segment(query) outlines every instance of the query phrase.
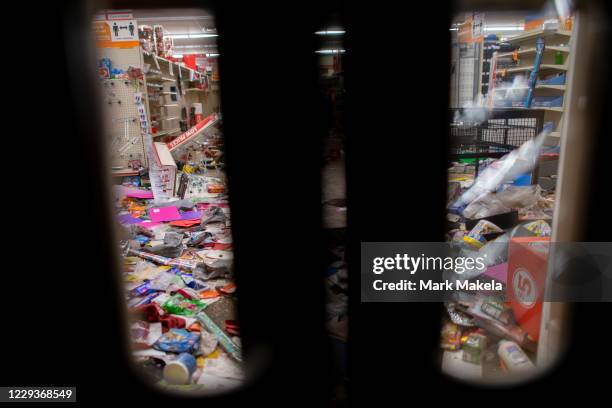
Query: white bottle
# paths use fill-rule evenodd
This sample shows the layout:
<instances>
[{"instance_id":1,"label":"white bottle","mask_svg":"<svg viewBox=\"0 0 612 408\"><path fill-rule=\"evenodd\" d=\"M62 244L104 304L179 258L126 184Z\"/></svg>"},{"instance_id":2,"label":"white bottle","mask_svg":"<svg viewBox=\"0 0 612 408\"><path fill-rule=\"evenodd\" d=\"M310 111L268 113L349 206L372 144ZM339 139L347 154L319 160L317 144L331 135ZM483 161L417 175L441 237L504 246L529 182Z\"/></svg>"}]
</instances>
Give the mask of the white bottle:
<instances>
[{"instance_id":1,"label":"white bottle","mask_svg":"<svg viewBox=\"0 0 612 408\"><path fill-rule=\"evenodd\" d=\"M535 371L535 366L517 343L510 341L503 340L499 342L498 350L498 354L506 369L512 373L518 373L531 372Z\"/></svg>"}]
</instances>

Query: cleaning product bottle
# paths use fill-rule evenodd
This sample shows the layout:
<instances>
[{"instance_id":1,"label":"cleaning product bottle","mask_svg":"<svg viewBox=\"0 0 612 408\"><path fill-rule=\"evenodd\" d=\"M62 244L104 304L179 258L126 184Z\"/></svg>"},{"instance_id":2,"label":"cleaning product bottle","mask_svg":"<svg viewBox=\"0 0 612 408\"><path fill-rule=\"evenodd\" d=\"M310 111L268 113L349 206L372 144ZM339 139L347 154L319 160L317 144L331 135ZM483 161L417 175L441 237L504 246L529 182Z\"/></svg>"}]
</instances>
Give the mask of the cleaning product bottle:
<instances>
[{"instance_id":1,"label":"cleaning product bottle","mask_svg":"<svg viewBox=\"0 0 612 408\"><path fill-rule=\"evenodd\" d=\"M512 373L520 373L531 372L535 370L535 366L516 342L503 340L499 342L498 350L498 354L503 365L506 370Z\"/></svg>"}]
</instances>

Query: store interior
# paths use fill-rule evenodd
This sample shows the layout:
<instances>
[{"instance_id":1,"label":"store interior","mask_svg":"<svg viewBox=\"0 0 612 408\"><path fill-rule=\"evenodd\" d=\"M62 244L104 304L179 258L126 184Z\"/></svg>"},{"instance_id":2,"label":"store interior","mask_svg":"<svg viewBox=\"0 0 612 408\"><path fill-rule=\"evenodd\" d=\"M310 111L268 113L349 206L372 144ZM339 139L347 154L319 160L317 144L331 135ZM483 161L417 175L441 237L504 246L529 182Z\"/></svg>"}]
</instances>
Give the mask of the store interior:
<instances>
[{"instance_id":1,"label":"store interior","mask_svg":"<svg viewBox=\"0 0 612 408\"><path fill-rule=\"evenodd\" d=\"M120 233L125 295L129 316L132 361L152 383L171 390L212 392L236 388L244 382L233 260L231 224L224 156L218 38L213 15L198 9L135 10L101 10L94 18L100 103L105 121L109 163ZM576 18L570 9L551 6L542 10L509 12L463 12L455 16L449 28L451 40L447 225L447 241L458 256L489 256L486 268L475 275L456 278L469 281L477 278L502 285L507 296L493 297L484 290L459 291L443 308L440 364L444 373L463 380L488 383L523 380L549 366L562 347L552 316L558 314L537 288L546 273L548 243L555 238L554 224L561 145L573 118L567 113L574 72ZM317 31L321 96L328 130L321 159L322 210L326 257L327 327L335 354L337 395L342 395L346 380L346 343L348 335L348 273L345 256L347 218L345 170L343 26L331 23Z\"/></svg>"},{"instance_id":2,"label":"store interior","mask_svg":"<svg viewBox=\"0 0 612 408\"><path fill-rule=\"evenodd\" d=\"M213 393L238 387L244 381L239 326L236 310L236 287L233 277L232 235L224 163L218 63L217 34L213 16L200 9L101 10L93 21L98 63L100 106L103 113L108 150L107 154L115 198L115 210L119 224L122 259L122 277L129 316L130 345L133 362L150 383L172 390Z\"/></svg>"},{"instance_id":3,"label":"store interior","mask_svg":"<svg viewBox=\"0 0 612 408\"><path fill-rule=\"evenodd\" d=\"M226 178L220 87L218 36L213 15L201 9L140 9L136 10L100 10L93 21L97 59L100 107L103 114L108 166L112 181L122 258L122 281L128 313L132 361L149 382L170 391L204 393L224 392L240 386L245 380L237 306L237 288L234 280L231 219ZM333 24L312 34L319 40L318 59L320 78L320 89L328 131L321 161L323 191L322 202L326 268L323 272L328 303L326 309L327 332L334 357L334 385L332 399L346 399L348 316L348 278L345 258L346 200L344 169L344 151L342 57L342 29Z\"/></svg>"},{"instance_id":4,"label":"store interior","mask_svg":"<svg viewBox=\"0 0 612 408\"><path fill-rule=\"evenodd\" d=\"M502 295L477 289L457 292L444 306L441 336L441 370L452 377L477 383L505 383L528 380L553 364L563 347L558 329L563 316L554 313L555 304L543 300L550 242L555 242L555 215L561 146L573 119L569 114L569 97L574 80L576 18L565 2L548 2L545 9L513 12L465 12L455 16L450 28L452 57L451 61L449 125L450 148L448 178L447 241L457 254L473 258L486 256L486 268L456 279L464 281L478 280L500 285Z\"/></svg>"}]
</instances>

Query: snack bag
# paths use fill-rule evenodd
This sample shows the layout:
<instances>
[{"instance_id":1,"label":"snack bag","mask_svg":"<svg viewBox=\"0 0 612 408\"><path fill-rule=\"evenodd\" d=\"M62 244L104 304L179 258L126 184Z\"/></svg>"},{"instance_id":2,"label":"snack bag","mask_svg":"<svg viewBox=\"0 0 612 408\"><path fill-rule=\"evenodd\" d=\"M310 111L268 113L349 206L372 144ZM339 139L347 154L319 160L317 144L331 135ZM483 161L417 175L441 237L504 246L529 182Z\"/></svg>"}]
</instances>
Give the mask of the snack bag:
<instances>
[{"instance_id":1,"label":"snack bag","mask_svg":"<svg viewBox=\"0 0 612 408\"><path fill-rule=\"evenodd\" d=\"M487 243L487 242L483 235L490 233L500 233L504 231L496 225L486 220L480 220L468 234L462 239L466 242L474 247L479 249Z\"/></svg>"},{"instance_id":2,"label":"snack bag","mask_svg":"<svg viewBox=\"0 0 612 408\"><path fill-rule=\"evenodd\" d=\"M162 307L167 313L186 316L191 316L196 314L203 309L207 304L196 299L188 299L178 293L168 299L162 306Z\"/></svg>"},{"instance_id":3,"label":"snack bag","mask_svg":"<svg viewBox=\"0 0 612 408\"><path fill-rule=\"evenodd\" d=\"M546 221L542 220L537 220L524 224L524 228L532 232L535 236L542 237L551 237L551 227Z\"/></svg>"},{"instance_id":4,"label":"snack bag","mask_svg":"<svg viewBox=\"0 0 612 408\"><path fill-rule=\"evenodd\" d=\"M167 352L181 353L185 352L189 353L199 349L199 344L200 334L196 332L191 332L184 329L171 329L161 336L153 346L156 349Z\"/></svg>"}]
</instances>

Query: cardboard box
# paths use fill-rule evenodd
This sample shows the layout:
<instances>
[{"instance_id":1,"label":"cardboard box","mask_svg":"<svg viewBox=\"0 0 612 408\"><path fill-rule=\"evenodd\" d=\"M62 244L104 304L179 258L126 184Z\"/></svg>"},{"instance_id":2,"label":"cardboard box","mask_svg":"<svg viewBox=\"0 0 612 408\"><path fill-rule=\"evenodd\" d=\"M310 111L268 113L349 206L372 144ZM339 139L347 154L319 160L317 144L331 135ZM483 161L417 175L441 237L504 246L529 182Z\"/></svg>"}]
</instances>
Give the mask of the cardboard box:
<instances>
[{"instance_id":1,"label":"cardboard box","mask_svg":"<svg viewBox=\"0 0 612 408\"><path fill-rule=\"evenodd\" d=\"M508 299L518 325L529 334L532 339L536 341L539 339L544 291L545 287L549 246L549 237L514 237L510 240L508 252L508 278L506 287Z\"/></svg>"},{"instance_id":2,"label":"cardboard box","mask_svg":"<svg viewBox=\"0 0 612 408\"><path fill-rule=\"evenodd\" d=\"M151 178L152 189L156 202L162 202L174 197L176 179L177 167L175 162L165 143L155 142L154 145L154 149L157 156L156 159L156 163L150 163L149 173Z\"/></svg>"}]
</instances>

